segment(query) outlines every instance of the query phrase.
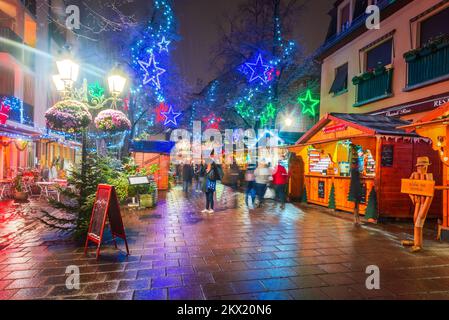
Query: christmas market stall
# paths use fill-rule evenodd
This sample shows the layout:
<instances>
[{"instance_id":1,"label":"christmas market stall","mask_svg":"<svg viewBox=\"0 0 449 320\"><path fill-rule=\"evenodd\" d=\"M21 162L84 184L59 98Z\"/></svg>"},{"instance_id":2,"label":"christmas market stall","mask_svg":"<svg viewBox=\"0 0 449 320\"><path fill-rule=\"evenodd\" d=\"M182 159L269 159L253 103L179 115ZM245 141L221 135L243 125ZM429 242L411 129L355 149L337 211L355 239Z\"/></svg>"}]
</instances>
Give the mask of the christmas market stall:
<instances>
[{"instance_id":1,"label":"christmas market stall","mask_svg":"<svg viewBox=\"0 0 449 320\"><path fill-rule=\"evenodd\" d=\"M154 174L154 178L158 186L158 190L167 190L169 187L170 156L171 151L175 144L174 142L166 141L140 141L133 141L130 148L131 155L137 165L141 168L149 168L156 165L158 169Z\"/></svg>"},{"instance_id":2,"label":"christmas market stall","mask_svg":"<svg viewBox=\"0 0 449 320\"><path fill-rule=\"evenodd\" d=\"M351 163L358 163L362 186L362 197L360 212L370 219L376 220L380 217L405 218L413 217L412 207L408 196L401 193L401 179L408 179L414 170L417 157L428 156L433 163L438 163L438 154L433 150L429 139L421 137L417 134L397 127L409 124L408 122L389 117L376 115L330 113L326 115L293 146L289 148L297 160L291 163L295 165L302 165L302 168L290 168L292 173L300 174L304 177L292 177L291 189L302 189L303 200L309 203L349 212L353 212L354 204L349 197L351 180L350 173ZM441 203L435 201L430 211L429 216L439 216ZM436 179L440 179L441 166L433 165L431 170Z\"/></svg>"}]
</instances>

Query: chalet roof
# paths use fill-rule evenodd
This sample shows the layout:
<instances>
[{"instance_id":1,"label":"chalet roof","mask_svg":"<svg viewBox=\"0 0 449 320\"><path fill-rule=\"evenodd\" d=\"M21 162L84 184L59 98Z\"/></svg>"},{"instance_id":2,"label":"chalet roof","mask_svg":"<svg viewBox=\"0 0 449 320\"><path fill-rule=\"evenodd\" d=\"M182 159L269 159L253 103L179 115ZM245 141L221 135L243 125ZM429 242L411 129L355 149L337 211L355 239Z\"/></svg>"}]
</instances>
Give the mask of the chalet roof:
<instances>
[{"instance_id":1,"label":"chalet roof","mask_svg":"<svg viewBox=\"0 0 449 320\"><path fill-rule=\"evenodd\" d=\"M312 128L300 138L296 144L303 144L310 140L313 136L331 122L334 121L345 124L360 130L369 135L375 136L376 135L387 135L409 137L421 137L414 132L407 131L398 127L410 125L410 122L394 118L381 115L352 114L340 113L330 113L324 117Z\"/></svg>"},{"instance_id":2,"label":"chalet roof","mask_svg":"<svg viewBox=\"0 0 449 320\"><path fill-rule=\"evenodd\" d=\"M410 124L410 122L391 117L380 115L351 114L339 113L331 113L330 115L343 120L356 124L360 125L369 129L374 130L376 134L394 135L413 136L419 136L415 133L409 133L402 129L397 128L403 126Z\"/></svg>"}]
</instances>

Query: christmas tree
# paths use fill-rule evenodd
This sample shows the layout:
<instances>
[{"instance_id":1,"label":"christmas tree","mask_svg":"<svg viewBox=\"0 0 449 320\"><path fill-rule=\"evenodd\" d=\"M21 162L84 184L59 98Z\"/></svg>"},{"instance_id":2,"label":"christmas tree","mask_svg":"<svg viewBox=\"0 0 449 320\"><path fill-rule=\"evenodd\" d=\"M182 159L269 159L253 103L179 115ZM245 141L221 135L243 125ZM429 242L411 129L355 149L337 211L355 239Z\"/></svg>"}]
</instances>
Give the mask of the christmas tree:
<instances>
[{"instance_id":1,"label":"christmas tree","mask_svg":"<svg viewBox=\"0 0 449 320\"><path fill-rule=\"evenodd\" d=\"M336 208L335 191L335 187L333 183L332 184L332 185L329 198L328 208L331 209L335 210Z\"/></svg>"},{"instance_id":2,"label":"christmas tree","mask_svg":"<svg viewBox=\"0 0 449 320\"><path fill-rule=\"evenodd\" d=\"M377 193L375 189L376 188L372 188L372 189L369 196L365 217L365 218L369 220L377 220L378 218L378 212L377 197Z\"/></svg>"}]
</instances>

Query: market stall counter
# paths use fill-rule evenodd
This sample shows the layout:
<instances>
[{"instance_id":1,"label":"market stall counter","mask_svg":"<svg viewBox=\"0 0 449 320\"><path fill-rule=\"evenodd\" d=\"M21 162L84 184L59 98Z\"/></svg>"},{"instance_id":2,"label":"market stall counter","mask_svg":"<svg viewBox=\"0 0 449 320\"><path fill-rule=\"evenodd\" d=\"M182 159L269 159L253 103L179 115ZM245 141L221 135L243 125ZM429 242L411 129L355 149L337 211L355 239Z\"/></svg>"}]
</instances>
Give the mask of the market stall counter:
<instances>
[{"instance_id":1,"label":"market stall counter","mask_svg":"<svg viewBox=\"0 0 449 320\"><path fill-rule=\"evenodd\" d=\"M429 139L421 137L417 133L407 131L398 127L408 124L408 122L386 116L332 113L325 116L293 146L288 149L302 160L294 163L303 163L304 168L292 172L303 172L304 177L294 181L301 181L304 185L290 185L290 188L302 188L304 196L302 198L311 204L319 205L343 211L353 212L355 204L350 200L351 170L351 163L357 163L360 172L362 191L362 199L360 205L360 213L365 214L369 208L370 218L376 220L380 217L409 218L413 216L412 209L408 197L401 193L401 179L409 178L414 168L416 160L419 156L428 156L436 165L431 169L438 180L441 176L441 167L438 163L438 154L433 150ZM436 201L430 211L430 216L441 216L440 206Z\"/></svg>"}]
</instances>

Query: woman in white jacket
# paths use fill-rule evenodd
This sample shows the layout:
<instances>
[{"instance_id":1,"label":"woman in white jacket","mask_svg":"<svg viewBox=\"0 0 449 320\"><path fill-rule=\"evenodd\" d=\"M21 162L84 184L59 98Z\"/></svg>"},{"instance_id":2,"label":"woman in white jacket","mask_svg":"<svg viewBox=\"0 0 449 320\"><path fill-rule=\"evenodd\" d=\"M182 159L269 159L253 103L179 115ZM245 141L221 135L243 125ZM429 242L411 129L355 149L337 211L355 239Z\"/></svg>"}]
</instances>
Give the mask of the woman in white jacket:
<instances>
[{"instance_id":1,"label":"woman in white jacket","mask_svg":"<svg viewBox=\"0 0 449 320\"><path fill-rule=\"evenodd\" d=\"M267 189L268 183L269 183L272 176L272 172L271 171L268 167L266 163L261 162L258 166L254 173L255 177L256 187L256 191L258 199L258 207L261 207L263 205L266 191Z\"/></svg>"}]
</instances>

